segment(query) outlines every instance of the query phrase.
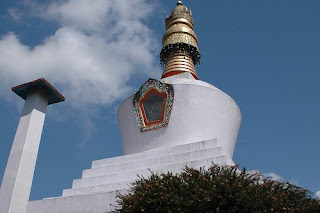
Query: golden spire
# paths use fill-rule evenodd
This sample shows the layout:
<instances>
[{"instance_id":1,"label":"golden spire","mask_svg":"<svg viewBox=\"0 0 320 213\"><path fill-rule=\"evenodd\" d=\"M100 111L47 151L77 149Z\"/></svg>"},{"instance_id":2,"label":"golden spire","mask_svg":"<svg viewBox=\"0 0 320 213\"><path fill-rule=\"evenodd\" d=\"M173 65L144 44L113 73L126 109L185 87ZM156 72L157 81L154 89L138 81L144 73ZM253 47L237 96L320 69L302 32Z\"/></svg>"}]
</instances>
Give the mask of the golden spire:
<instances>
[{"instance_id":1,"label":"golden spire","mask_svg":"<svg viewBox=\"0 0 320 213\"><path fill-rule=\"evenodd\" d=\"M165 68L163 73L162 78L164 78L184 72L190 72L196 80L198 79L197 74L195 69L195 65L200 63L201 57L198 46L198 41L197 36L193 30L194 28L194 22L192 16L192 11L183 5L181 1L178 1L176 8L172 12L170 16L165 20L166 28L166 33L164 34L162 42L163 46L162 50L160 54L160 59L161 63Z\"/></svg>"}]
</instances>

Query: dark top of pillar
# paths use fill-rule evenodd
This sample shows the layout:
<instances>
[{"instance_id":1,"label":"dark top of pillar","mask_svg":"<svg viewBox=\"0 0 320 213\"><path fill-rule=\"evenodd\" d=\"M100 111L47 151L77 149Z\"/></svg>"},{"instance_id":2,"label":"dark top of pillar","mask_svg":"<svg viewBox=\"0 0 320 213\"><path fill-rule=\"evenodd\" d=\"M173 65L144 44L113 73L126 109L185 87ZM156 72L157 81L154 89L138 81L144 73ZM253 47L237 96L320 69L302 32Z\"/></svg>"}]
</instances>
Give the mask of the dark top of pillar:
<instances>
[{"instance_id":1,"label":"dark top of pillar","mask_svg":"<svg viewBox=\"0 0 320 213\"><path fill-rule=\"evenodd\" d=\"M29 89L34 88L40 87L45 89L49 94L48 105L64 101L67 99L59 92L47 81L43 78L41 78L36 80L23 84L13 87L12 90L14 92L19 96L25 100L26 100L28 93Z\"/></svg>"}]
</instances>

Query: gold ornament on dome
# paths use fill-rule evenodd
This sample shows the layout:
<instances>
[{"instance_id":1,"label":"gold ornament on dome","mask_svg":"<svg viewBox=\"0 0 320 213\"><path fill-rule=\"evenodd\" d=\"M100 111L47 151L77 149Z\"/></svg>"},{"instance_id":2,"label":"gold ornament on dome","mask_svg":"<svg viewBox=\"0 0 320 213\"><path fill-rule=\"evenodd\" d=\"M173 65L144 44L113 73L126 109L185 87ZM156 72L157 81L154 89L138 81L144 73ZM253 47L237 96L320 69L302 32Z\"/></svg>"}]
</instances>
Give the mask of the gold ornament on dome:
<instances>
[{"instance_id":1,"label":"gold ornament on dome","mask_svg":"<svg viewBox=\"0 0 320 213\"><path fill-rule=\"evenodd\" d=\"M178 1L176 8L172 12L170 16L165 20L166 26L166 32L163 37L162 42L163 47L160 56L160 62L165 68L162 78L167 77L176 73L189 72L197 79L196 71L194 66L200 64L201 59L201 55L199 51L198 44L198 39L196 34L193 29L194 29L194 21L192 17L192 11L183 5L181 1ZM193 63L190 65L190 61Z\"/></svg>"}]
</instances>

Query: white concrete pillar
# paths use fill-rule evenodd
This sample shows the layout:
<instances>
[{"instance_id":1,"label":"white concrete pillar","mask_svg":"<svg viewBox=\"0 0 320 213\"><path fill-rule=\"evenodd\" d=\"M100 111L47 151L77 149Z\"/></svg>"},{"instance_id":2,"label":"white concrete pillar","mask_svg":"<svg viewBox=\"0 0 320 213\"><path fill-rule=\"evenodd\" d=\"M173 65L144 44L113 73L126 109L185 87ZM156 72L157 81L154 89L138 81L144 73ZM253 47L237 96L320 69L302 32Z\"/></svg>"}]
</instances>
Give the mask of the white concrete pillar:
<instances>
[{"instance_id":1,"label":"white concrete pillar","mask_svg":"<svg viewBox=\"0 0 320 213\"><path fill-rule=\"evenodd\" d=\"M3 178L0 190L0 213L26 213L32 184L36 161L42 132L49 98L51 94L47 89L38 86L36 87L27 87L22 91L26 93L26 100L17 129Z\"/></svg>"}]
</instances>

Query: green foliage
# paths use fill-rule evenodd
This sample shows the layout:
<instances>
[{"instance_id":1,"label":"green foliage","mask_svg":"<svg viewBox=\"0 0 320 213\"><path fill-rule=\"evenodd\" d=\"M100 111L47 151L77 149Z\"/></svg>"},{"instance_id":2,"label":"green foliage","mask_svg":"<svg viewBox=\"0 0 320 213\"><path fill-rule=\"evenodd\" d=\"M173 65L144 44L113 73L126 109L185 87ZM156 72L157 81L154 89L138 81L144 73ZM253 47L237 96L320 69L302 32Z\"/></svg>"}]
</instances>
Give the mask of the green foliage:
<instances>
[{"instance_id":1,"label":"green foliage","mask_svg":"<svg viewBox=\"0 0 320 213\"><path fill-rule=\"evenodd\" d=\"M134 212L196 212L200 213L205 212L229 212L295 212L320 212L320 202L310 197L310 192L302 188L286 182L275 181L268 178L263 178L258 174L248 174L244 168L241 172L236 166L227 166L221 167L213 164L208 170L202 169L198 170L187 168L180 174L175 174L169 173L160 175L152 173L149 178L140 177L133 185L129 193L125 195L118 194L119 202L119 207L114 211L119 213Z\"/></svg>"}]
</instances>

